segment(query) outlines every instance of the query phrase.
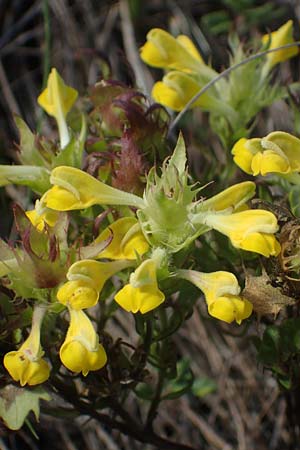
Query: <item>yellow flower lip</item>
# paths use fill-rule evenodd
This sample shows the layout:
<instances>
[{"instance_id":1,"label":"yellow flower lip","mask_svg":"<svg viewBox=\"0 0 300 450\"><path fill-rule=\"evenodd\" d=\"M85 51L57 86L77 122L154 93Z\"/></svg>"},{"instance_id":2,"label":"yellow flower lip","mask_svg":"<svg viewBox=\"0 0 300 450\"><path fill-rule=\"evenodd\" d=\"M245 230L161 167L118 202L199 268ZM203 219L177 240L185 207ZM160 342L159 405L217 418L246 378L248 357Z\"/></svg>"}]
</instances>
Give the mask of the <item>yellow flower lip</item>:
<instances>
[{"instance_id":1,"label":"yellow flower lip","mask_svg":"<svg viewBox=\"0 0 300 450\"><path fill-rule=\"evenodd\" d=\"M63 364L70 370L74 372L81 372L85 376L91 371L95 371L100 369L107 363L107 356L103 347L99 342L99 338L95 331L91 322L85 313L81 310L76 310L70 307L69 306L70 319L70 323L66 338L60 349L60 357Z\"/></svg>"},{"instance_id":2,"label":"yellow flower lip","mask_svg":"<svg viewBox=\"0 0 300 450\"><path fill-rule=\"evenodd\" d=\"M17 351L11 351L4 356L3 364L11 376L14 380L20 382L21 386L41 384L49 378L50 371L50 367L46 361L42 357L44 353L41 347L40 340L40 329L44 315L46 311L45 307L42 305L36 305L33 314L31 331L28 337Z\"/></svg>"},{"instance_id":3,"label":"yellow flower lip","mask_svg":"<svg viewBox=\"0 0 300 450\"><path fill-rule=\"evenodd\" d=\"M115 295L115 299L118 304L127 311L134 313L140 312L144 314L156 308L164 301L165 297L163 293L158 288L156 276L156 263L150 259L143 262L130 277L130 283L126 285Z\"/></svg>"},{"instance_id":4,"label":"yellow flower lip","mask_svg":"<svg viewBox=\"0 0 300 450\"><path fill-rule=\"evenodd\" d=\"M234 162L243 170L247 173L255 176L260 174L264 176L270 173L275 173L285 175L292 172L300 172L300 139L288 133L280 131L269 133L265 138L258 138L248 139L242 138L233 146L232 153L234 157Z\"/></svg>"}]
</instances>

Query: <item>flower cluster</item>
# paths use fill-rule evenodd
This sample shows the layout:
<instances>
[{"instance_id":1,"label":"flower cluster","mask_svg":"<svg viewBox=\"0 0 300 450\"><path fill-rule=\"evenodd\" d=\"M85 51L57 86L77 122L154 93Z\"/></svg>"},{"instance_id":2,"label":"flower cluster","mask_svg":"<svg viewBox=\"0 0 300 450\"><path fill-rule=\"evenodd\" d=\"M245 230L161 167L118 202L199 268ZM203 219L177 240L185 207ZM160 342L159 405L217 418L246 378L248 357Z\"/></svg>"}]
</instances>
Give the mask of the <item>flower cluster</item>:
<instances>
[{"instance_id":1,"label":"flower cluster","mask_svg":"<svg viewBox=\"0 0 300 450\"><path fill-rule=\"evenodd\" d=\"M226 78L206 64L195 46L188 36L182 35L175 37L161 29L156 28L149 31L146 42L140 51L142 60L148 65L164 69L166 73L161 81L155 83L152 90L152 96L154 100L175 111L182 111L193 97L203 89L201 95L191 104L191 108L198 107L210 113L210 125L222 141L225 147L230 147L238 138L249 135L249 124L261 109L286 95L286 90L270 84L270 71L278 64L298 54L298 46L271 52L260 58L252 58L245 64L248 55L242 44L233 39L229 42L231 50L230 72ZM262 37L261 44L262 50L274 50L282 45L293 44L293 22L289 20L277 30Z\"/></svg>"},{"instance_id":2,"label":"flower cluster","mask_svg":"<svg viewBox=\"0 0 300 450\"><path fill-rule=\"evenodd\" d=\"M47 307L59 304L58 311L68 309L70 321L65 339L60 348L60 359L65 367L74 372L81 372L84 376L105 366L107 356L94 327L85 310L98 304L105 283L123 270L122 278L127 280L121 288L114 293L114 301L128 312L146 314L156 309L165 302L164 282L176 279L188 280L203 292L210 315L228 323L235 321L239 324L252 313L252 304L241 295L237 279L232 273L224 271L205 273L176 266L175 257L181 250L187 250L192 243L207 231L214 230L228 237L235 248L257 253L266 257L275 256L280 252L280 246L275 237L278 227L276 218L271 212L260 209L252 210L247 207L247 201L255 195L255 184L249 181L233 185L213 197L197 199L197 195L203 188L188 183L186 148L181 134L171 157L165 161L159 174L153 167L148 173L146 187L142 196L120 190L103 182L77 167L82 145L74 146L66 121L66 115L76 99L76 91L65 84L54 68L49 77L47 89L39 96L39 102L45 110L57 120L60 138L60 152L45 173L46 183L39 186L41 196L37 201L33 210L27 212L19 219L24 226L24 251L18 254L2 243L4 258L0 264L1 276L7 276L21 297L26 297L24 287L20 287L16 280L20 278L20 254L24 256L29 251L35 265L29 267L37 271L39 263L51 276L31 278L31 296L36 302L33 315L31 332L19 350L5 354L4 365L14 380L31 385L41 383L49 377L50 367L44 359L40 341L40 329ZM193 77L194 72L201 68L204 72L206 80L215 75L214 71L205 65L191 42L184 35L175 39L159 29L150 34L149 41L143 49L144 60L150 55L158 66L163 63L167 68L174 70L175 76ZM118 219L110 218L109 223L88 246L75 249L68 244L66 211L87 210L95 205L105 211L113 205L118 212ZM39 255L49 254L47 262ZM31 221L29 234L26 229ZM84 139L82 135L78 139L82 143Z\"/></svg>"}]
</instances>

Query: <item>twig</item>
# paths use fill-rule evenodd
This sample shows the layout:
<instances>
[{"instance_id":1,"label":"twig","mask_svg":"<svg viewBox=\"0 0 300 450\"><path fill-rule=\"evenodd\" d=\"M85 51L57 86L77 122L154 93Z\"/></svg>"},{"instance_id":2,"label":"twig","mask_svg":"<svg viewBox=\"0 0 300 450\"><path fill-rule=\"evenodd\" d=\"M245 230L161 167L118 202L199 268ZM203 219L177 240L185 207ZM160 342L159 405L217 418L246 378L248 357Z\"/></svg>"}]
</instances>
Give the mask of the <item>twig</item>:
<instances>
[{"instance_id":1,"label":"twig","mask_svg":"<svg viewBox=\"0 0 300 450\"><path fill-rule=\"evenodd\" d=\"M121 0L119 3L121 23L121 27L124 44L126 55L131 66L134 72L136 78L136 82L137 86L143 90L149 96L153 82L148 71L147 73L144 68L140 59L139 54L134 35L133 25L132 24L128 2L127 0Z\"/></svg>"},{"instance_id":2,"label":"twig","mask_svg":"<svg viewBox=\"0 0 300 450\"><path fill-rule=\"evenodd\" d=\"M151 430L146 430L137 424L133 425L116 420L105 414L99 412L93 408L93 405L81 400L68 392L60 381L57 379L53 381L55 387L61 394L63 398L74 406L80 414L85 414L103 424L111 429L115 429L128 436L130 436L143 443L148 443L156 447L160 450L198 450L198 449L182 444L170 441L157 435Z\"/></svg>"}]
</instances>

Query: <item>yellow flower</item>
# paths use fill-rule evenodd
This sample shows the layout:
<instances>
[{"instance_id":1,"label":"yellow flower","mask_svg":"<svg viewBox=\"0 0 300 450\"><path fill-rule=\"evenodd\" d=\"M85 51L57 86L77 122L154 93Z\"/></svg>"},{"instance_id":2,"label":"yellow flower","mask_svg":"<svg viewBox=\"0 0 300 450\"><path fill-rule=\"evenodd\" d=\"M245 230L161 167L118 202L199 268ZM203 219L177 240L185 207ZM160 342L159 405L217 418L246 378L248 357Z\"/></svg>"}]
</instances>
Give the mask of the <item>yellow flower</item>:
<instances>
[{"instance_id":1,"label":"yellow flower","mask_svg":"<svg viewBox=\"0 0 300 450\"><path fill-rule=\"evenodd\" d=\"M172 71L163 77L163 80L154 84L152 92L152 96L154 100L176 111L181 111L185 106L201 89L205 83L201 83L194 77L179 71ZM206 110L211 110L222 105L216 99L206 91L198 100L193 103L192 107L199 106Z\"/></svg>"},{"instance_id":2,"label":"yellow flower","mask_svg":"<svg viewBox=\"0 0 300 450\"><path fill-rule=\"evenodd\" d=\"M42 357L44 353L41 347L40 340L40 328L45 312L45 308L38 305L35 307L33 315L31 332L18 351L12 351L6 354L3 361L5 367L13 379L20 382L21 386L30 385L36 385L44 382L49 378L50 368L47 362Z\"/></svg>"},{"instance_id":3,"label":"yellow flower","mask_svg":"<svg viewBox=\"0 0 300 450\"><path fill-rule=\"evenodd\" d=\"M96 204L123 205L130 205L140 207L144 205L143 200L137 196L117 189L107 185L98 180L87 173L73 167L65 166L59 166L52 170L50 181L54 186L44 194L41 199L41 203L49 208L59 211L63 211L81 209L87 208Z\"/></svg>"},{"instance_id":4,"label":"yellow flower","mask_svg":"<svg viewBox=\"0 0 300 450\"><path fill-rule=\"evenodd\" d=\"M144 236L137 220L133 217L125 217L115 221L101 233L95 241L95 243L99 243L108 239L112 232L112 240L109 244L98 256L102 258L135 260L138 255L142 255L149 250L149 245Z\"/></svg>"},{"instance_id":5,"label":"yellow flower","mask_svg":"<svg viewBox=\"0 0 300 450\"><path fill-rule=\"evenodd\" d=\"M107 356L103 346L99 342L99 338L95 331L91 322L84 312L80 310L75 310L69 307L70 319L70 323L66 338L60 349L60 357L63 364L70 370L74 372L81 372L85 377L89 371L95 371L100 369L107 363Z\"/></svg>"},{"instance_id":6,"label":"yellow flower","mask_svg":"<svg viewBox=\"0 0 300 450\"><path fill-rule=\"evenodd\" d=\"M249 301L239 296L240 290L236 277L231 272L219 271L210 273L206 273L189 270L180 270L176 273L178 277L188 280L200 289L204 294L208 307L208 311L211 316L229 323L233 322L234 320L239 324L251 315L253 307Z\"/></svg>"},{"instance_id":7,"label":"yellow flower","mask_svg":"<svg viewBox=\"0 0 300 450\"><path fill-rule=\"evenodd\" d=\"M262 40L263 44L267 44L270 38L269 49L274 49L281 46L295 42L293 38L293 24L292 20L289 20L277 30L269 34L263 35ZM272 67L293 57L298 54L299 50L297 44L293 47L289 48L270 53L266 55L266 71L269 71Z\"/></svg>"},{"instance_id":8,"label":"yellow flower","mask_svg":"<svg viewBox=\"0 0 300 450\"><path fill-rule=\"evenodd\" d=\"M82 260L74 263L68 270L67 277L69 281L60 287L57 293L57 297L60 303L71 307L77 310L92 307L98 302L99 296L105 282L113 275L123 269L129 267L132 263L128 261L102 262L91 260Z\"/></svg>"},{"instance_id":9,"label":"yellow flower","mask_svg":"<svg viewBox=\"0 0 300 450\"><path fill-rule=\"evenodd\" d=\"M228 236L232 243L235 247L261 254L267 257L272 256L277 256L280 251L280 245L273 234L277 231L278 227L276 218L271 212L257 209L258 210L247 210L227 215L214 213L204 213L203 220L204 224Z\"/></svg>"},{"instance_id":10,"label":"yellow flower","mask_svg":"<svg viewBox=\"0 0 300 450\"><path fill-rule=\"evenodd\" d=\"M233 147L232 152L236 164L247 173L255 176L260 174L264 176L269 173L287 174L300 171L300 140L288 133L280 131L276 131L271 133L264 138L245 139L245 138L240 139Z\"/></svg>"},{"instance_id":11,"label":"yellow flower","mask_svg":"<svg viewBox=\"0 0 300 450\"><path fill-rule=\"evenodd\" d=\"M129 312L137 313L139 311L143 314L148 312L156 308L164 301L165 297L163 293L158 288L156 276L156 265L154 261L149 259L142 263L130 277L129 284L125 285L115 296L116 302L124 309Z\"/></svg>"},{"instance_id":12,"label":"yellow flower","mask_svg":"<svg viewBox=\"0 0 300 450\"><path fill-rule=\"evenodd\" d=\"M38 103L48 114L56 119L59 130L61 148L63 148L69 143L70 139L66 121L66 117L76 100L78 93L76 90L71 87L66 85L54 67L50 72L47 83L47 88L42 92L38 98Z\"/></svg>"},{"instance_id":13,"label":"yellow flower","mask_svg":"<svg viewBox=\"0 0 300 450\"><path fill-rule=\"evenodd\" d=\"M35 204L35 209L26 211L26 215L29 219L33 226L41 233L44 229L46 223L50 227L54 227L60 214L56 211L41 205L41 203L38 199Z\"/></svg>"},{"instance_id":14,"label":"yellow flower","mask_svg":"<svg viewBox=\"0 0 300 450\"><path fill-rule=\"evenodd\" d=\"M204 63L202 58L193 43L187 36L181 35L175 38L167 32L158 28L154 28L147 35L147 41L141 49L141 57L144 62L155 67L178 70L190 73L191 72L198 72Z\"/></svg>"}]
</instances>

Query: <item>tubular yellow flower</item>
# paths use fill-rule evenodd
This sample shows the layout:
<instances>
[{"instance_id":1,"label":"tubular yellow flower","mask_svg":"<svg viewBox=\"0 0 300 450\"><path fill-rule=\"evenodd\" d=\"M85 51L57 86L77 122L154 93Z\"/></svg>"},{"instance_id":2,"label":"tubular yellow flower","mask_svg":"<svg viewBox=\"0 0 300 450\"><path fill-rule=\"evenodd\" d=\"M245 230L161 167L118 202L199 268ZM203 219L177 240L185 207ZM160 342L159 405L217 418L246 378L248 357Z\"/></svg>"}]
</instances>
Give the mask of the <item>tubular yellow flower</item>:
<instances>
[{"instance_id":1,"label":"tubular yellow flower","mask_svg":"<svg viewBox=\"0 0 300 450\"><path fill-rule=\"evenodd\" d=\"M66 121L66 117L76 100L78 93L76 90L71 87L66 85L55 68L52 68L51 72L48 78L47 84L47 88L42 92L38 98L38 103L48 114L56 119L59 130L61 148L63 148L69 143L70 139Z\"/></svg>"},{"instance_id":2,"label":"tubular yellow flower","mask_svg":"<svg viewBox=\"0 0 300 450\"><path fill-rule=\"evenodd\" d=\"M193 43L187 36L181 35L176 38L162 29L156 28L150 31L147 35L147 41L141 49L141 57L144 62L155 67L178 70L186 72L198 72L204 63L202 58Z\"/></svg>"},{"instance_id":3,"label":"tubular yellow flower","mask_svg":"<svg viewBox=\"0 0 300 450\"><path fill-rule=\"evenodd\" d=\"M292 172L300 172L300 140L288 133L280 131L275 131L263 138L246 139L242 138L233 147L232 152L236 164L247 173L255 176L260 174L264 176L269 173L277 173L286 175Z\"/></svg>"},{"instance_id":4,"label":"tubular yellow flower","mask_svg":"<svg viewBox=\"0 0 300 450\"><path fill-rule=\"evenodd\" d=\"M208 305L208 311L211 316L229 323L233 322L234 320L239 324L251 315L253 307L249 301L239 296L240 290L236 277L231 272L219 271L210 273L206 273L189 270L180 270L176 273L178 277L188 280L200 289L204 293L207 305Z\"/></svg>"},{"instance_id":5,"label":"tubular yellow flower","mask_svg":"<svg viewBox=\"0 0 300 450\"><path fill-rule=\"evenodd\" d=\"M74 309L69 307L70 319L70 323L66 338L60 349L60 357L63 364L70 370L74 372L81 372L85 377L89 371L95 371L100 369L107 363L107 356L103 346L99 343L99 339L90 320L83 311Z\"/></svg>"},{"instance_id":6,"label":"tubular yellow flower","mask_svg":"<svg viewBox=\"0 0 300 450\"><path fill-rule=\"evenodd\" d=\"M280 249L280 245L273 234L277 231L278 227L276 217L271 212L257 209L258 210L247 210L227 215L212 213L204 213L203 222L206 225L228 236L232 243L235 247L261 254L267 257L279 255Z\"/></svg>"},{"instance_id":7,"label":"tubular yellow flower","mask_svg":"<svg viewBox=\"0 0 300 450\"><path fill-rule=\"evenodd\" d=\"M133 217L125 217L115 221L99 235L95 242L95 243L99 243L108 239L111 233L113 234L112 242L97 256L101 258L134 260L137 258L137 254L142 255L149 250L149 245L144 236L137 220Z\"/></svg>"},{"instance_id":8,"label":"tubular yellow flower","mask_svg":"<svg viewBox=\"0 0 300 450\"><path fill-rule=\"evenodd\" d=\"M194 77L179 71L172 71L163 77L163 80L154 84L152 92L152 96L154 100L176 111L181 111L196 93L203 87L205 83L199 83ZM193 107L200 106L206 110L211 110L220 106L219 102L212 96L208 93L204 93L198 100L194 102Z\"/></svg>"},{"instance_id":9,"label":"tubular yellow flower","mask_svg":"<svg viewBox=\"0 0 300 450\"><path fill-rule=\"evenodd\" d=\"M31 332L18 351L13 351L6 354L3 361L5 367L13 379L20 382L21 386L30 385L36 385L44 382L49 378L50 368L47 362L42 357L44 353L41 347L40 340L40 328L46 309L42 306L37 305L34 310L33 315Z\"/></svg>"},{"instance_id":10,"label":"tubular yellow flower","mask_svg":"<svg viewBox=\"0 0 300 450\"><path fill-rule=\"evenodd\" d=\"M124 309L129 312L137 313L139 311L143 314L148 312L156 308L164 301L165 297L163 293L158 288L156 276L156 263L150 259L143 262L130 277L129 284L125 285L115 296L116 302Z\"/></svg>"},{"instance_id":11,"label":"tubular yellow flower","mask_svg":"<svg viewBox=\"0 0 300 450\"><path fill-rule=\"evenodd\" d=\"M98 302L99 296L105 282L113 275L123 269L129 267L132 263L128 261L102 262L91 260L82 260L74 263L69 269L67 274L68 282L61 286L57 293L57 297L60 303L71 307L76 310L92 307Z\"/></svg>"},{"instance_id":12,"label":"tubular yellow flower","mask_svg":"<svg viewBox=\"0 0 300 450\"><path fill-rule=\"evenodd\" d=\"M269 34L263 35L262 39L263 44L267 44L270 38L270 44L269 49L274 49L281 46L295 42L293 38L293 24L292 20L289 20L277 30ZM299 48L295 45L296 46L290 48L277 51L266 55L266 71L269 71L273 67L279 63L287 60L293 57L299 53Z\"/></svg>"},{"instance_id":13,"label":"tubular yellow flower","mask_svg":"<svg viewBox=\"0 0 300 450\"><path fill-rule=\"evenodd\" d=\"M123 205L130 205L140 207L144 205L143 200L138 196L119 190L107 185L96 179L87 173L73 167L65 166L61 166L54 168L51 174L50 181L54 186L44 194L41 199L41 203L52 209L59 211L82 209L89 207L96 204Z\"/></svg>"}]
</instances>

